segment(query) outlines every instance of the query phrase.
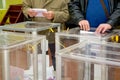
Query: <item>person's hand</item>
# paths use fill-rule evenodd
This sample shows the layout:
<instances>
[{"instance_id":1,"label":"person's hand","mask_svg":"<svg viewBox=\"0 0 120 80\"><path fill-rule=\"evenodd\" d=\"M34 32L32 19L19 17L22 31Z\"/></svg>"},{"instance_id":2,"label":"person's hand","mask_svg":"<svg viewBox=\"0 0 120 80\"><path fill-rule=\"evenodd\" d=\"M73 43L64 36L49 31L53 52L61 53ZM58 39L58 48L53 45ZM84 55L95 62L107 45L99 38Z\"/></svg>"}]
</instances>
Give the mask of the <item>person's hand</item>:
<instances>
[{"instance_id":1,"label":"person's hand","mask_svg":"<svg viewBox=\"0 0 120 80\"><path fill-rule=\"evenodd\" d=\"M35 17L37 14L37 12L33 11L35 10L29 9L27 12L27 14L31 17Z\"/></svg>"},{"instance_id":2,"label":"person's hand","mask_svg":"<svg viewBox=\"0 0 120 80\"><path fill-rule=\"evenodd\" d=\"M48 19L53 19L54 17L54 12L52 11L47 11L49 12L44 12L43 15L45 17Z\"/></svg>"},{"instance_id":3,"label":"person's hand","mask_svg":"<svg viewBox=\"0 0 120 80\"><path fill-rule=\"evenodd\" d=\"M88 21L86 20L81 20L79 23L80 29L87 31L90 30L90 26Z\"/></svg>"},{"instance_id":4,"label":"person's hand","mask_svg":"<svg viewBox=\"0 0 120 80\"><path fill-rule=\"evenodd\" d=\"M109 24L103 23L105 24L100 24L96 30L95 32L98 33L104 33L108 30L112 28L113 27Z\"/></svg>"}]
</instances>

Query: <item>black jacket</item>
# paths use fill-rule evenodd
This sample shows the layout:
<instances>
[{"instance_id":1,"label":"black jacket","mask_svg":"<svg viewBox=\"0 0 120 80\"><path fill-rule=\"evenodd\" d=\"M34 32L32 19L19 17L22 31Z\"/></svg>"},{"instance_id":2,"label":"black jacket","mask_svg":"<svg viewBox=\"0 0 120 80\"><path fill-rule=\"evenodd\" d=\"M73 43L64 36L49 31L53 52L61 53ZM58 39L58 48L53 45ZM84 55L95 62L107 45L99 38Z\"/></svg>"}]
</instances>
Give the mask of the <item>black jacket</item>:
<instances>
[{"instance_id":1,"label":"black jacket","mask_svg":"<svg viewBox=\"0 0 120 80\"><path fill-rule=\"evenodd\" d=\"M74 0L72 1L68 4L69 8L70 18L69 23L78 25L78 22L81 20L85 19L87 4L87 0ZM120 25L120 0L109 0L110 12L110 17L108 19L107 23L111 25L113 27Z\"/></svg>"}]
</instances>

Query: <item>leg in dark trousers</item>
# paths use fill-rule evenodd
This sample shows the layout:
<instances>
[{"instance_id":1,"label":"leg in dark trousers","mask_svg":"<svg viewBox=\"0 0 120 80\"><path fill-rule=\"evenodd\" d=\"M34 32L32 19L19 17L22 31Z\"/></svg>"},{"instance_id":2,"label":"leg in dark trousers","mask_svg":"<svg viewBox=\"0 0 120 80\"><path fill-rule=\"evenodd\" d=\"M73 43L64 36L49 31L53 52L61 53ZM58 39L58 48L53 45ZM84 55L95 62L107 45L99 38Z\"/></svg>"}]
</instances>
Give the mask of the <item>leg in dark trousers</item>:
<instances>
[{"instance_id":1,"label":"leg in dark trousers","mask_svg":"<svg viewBox=\"0 0 120 80\"><path fill-rule=\"evenodd\" d=\"M52 63L55 71L56 69L56 65L55 52L55 43L51 43L50 45L49 43L49 47L52 55L51 54L52 58Z\"/></svg>"}]
</instances>

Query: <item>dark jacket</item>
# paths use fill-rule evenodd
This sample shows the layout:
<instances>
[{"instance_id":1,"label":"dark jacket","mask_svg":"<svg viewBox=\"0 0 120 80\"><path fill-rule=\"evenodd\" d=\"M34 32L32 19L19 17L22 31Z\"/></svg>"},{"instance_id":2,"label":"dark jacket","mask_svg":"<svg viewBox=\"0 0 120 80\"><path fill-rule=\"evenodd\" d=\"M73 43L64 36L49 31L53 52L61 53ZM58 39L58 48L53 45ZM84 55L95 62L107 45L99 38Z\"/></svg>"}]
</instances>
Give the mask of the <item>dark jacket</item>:
<instances>
[{"instance_id":1,"label":"dark jacket","mask_svg":"<svg viewBox=\"0 0 120 80\"><path fill-rule=\"evenodd\" d=\"M87 1L89 0L74 0L70 2L69 5L70 20L69 23L78 25L78 22L81 20L85 19L87 5ZM110 12L110 17L108 19L107 23L111 25L113 27L118 26L116 25L120 25L120 0L109 0Z\"/></svg>"}]
</instances>

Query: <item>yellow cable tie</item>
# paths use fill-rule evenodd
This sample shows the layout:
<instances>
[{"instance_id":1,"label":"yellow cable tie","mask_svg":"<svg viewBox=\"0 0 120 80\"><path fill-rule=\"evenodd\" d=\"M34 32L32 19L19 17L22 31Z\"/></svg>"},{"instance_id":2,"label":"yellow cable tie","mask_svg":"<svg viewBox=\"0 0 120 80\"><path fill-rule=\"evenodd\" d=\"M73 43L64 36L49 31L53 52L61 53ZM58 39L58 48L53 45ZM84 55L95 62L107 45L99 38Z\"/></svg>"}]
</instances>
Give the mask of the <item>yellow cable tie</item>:
<instances>
[{"instance_id":1,"label":"yellow cable tie","mask_svg":"<svg viewBox=\"0 0 120 80\"><path fill-rule=\"evenodd\" d=\"M34 51L35 50L34 46L29 44L28 47L28 49Z\"/></svg>"},{"instance_id":2,"label":"yellow cable tie","mask_svg":"<svg viewBox=\"0 0 120 80\"><path fill-rule=\"evenodd\" d=\"M119 36L117 34L115 37L115 41L118 42L119 40Z\"/></svg>"},{"instance_id":3,"label":"yellow cable tie","mask_svg":"<svg viewBox=\"0 0 120 80\"><path fill-rule=\"evenodd\" d=\"M114 36L111 36L111 41L114 42Z\"/></svg>"},{"instance_id":4,"label":"yellow cable tie","mask_svg":"<svg viewBox=\"0 0 120 80\"><path fill-rule=\"evenodd\" d=\"M51 32L53 32L55 31L51 28L49 28Z\"/></svg>"},{"instance_id":5,"label":"yellow cable tie","mask_svg":"<svg viewBox=\"0 0 120 80\"><path fill-rule=\"evenodd\" d=\"M27 44L27 48L28 50L32 50L33 52L34 48L31 46L33 45Z\"/></svg>"},{"instance_id":6,"label":"yellow cable tie","mask_svg":"<svg viewBox=\"0 0 120 80\"><path fill-rule=\"evenodd\" d=\"M35 46L41 42L36 42L38 43L31 45L33 44L28 44L27 47L27 49L34 51L35 51Z\"/></svg>"}]
</instances>

